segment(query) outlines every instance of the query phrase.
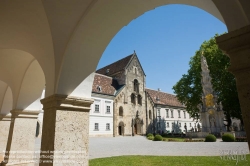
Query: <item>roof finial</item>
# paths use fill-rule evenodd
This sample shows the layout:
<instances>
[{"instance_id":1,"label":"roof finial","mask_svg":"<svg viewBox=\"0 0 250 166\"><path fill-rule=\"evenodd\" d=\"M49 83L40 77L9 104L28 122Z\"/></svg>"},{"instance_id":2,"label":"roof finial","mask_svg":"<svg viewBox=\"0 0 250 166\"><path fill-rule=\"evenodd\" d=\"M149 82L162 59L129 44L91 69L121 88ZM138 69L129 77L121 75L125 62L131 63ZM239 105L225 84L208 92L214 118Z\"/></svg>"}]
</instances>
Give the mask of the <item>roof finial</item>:
<instances>
[{"instance_id":1,"label":"roof finial","mask_svg":"<svg viewBox=\"0 0 250 166\"><path fill-rule=\"evenodd\" d=\"M133 54L136 55L135 49Z\"/></svg>"}]
</instances>

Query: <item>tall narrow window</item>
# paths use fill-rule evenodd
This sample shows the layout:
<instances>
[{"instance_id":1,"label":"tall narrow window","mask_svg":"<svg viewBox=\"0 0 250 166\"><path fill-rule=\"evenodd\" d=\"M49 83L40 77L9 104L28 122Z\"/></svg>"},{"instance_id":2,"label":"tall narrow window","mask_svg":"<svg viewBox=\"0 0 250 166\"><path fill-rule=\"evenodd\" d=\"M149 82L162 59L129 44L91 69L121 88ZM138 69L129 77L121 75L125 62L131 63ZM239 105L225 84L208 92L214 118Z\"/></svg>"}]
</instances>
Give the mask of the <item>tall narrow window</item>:
<instances>
[{"instance_id":1,"label":"tall narrow window","mask_svg":"<svg viewBox=\"0 0 250 166\"><path fill-rule=\"evenodd\" d=\"M169 118L169 109L166 109L166 118Z\"/></svg>"},{"instance_id":2,"label":"tall narrow window","mask_svg":"<svg viewBox=\"0 0 250 166\"><path fill-rule=\"evenodd\" d=\"M173 114L173 110L171 110L171 118L174 118Z\"/></svg>"},{"instance_id":3,"label":"tall narrow window","mask_svg":"<svg viewBox=\"0 0 250 166\"><path fill-rule=\"evenodd\" d=\"M119 108L119 116L123 116L123 107L121 105Z\"/></svg>"},{"instance_id":4,"label":"tall narrow window","mask_svg":"<svg viewBox=\"0 0 250 166\"><path fill-rule=\"evenodd\" d=\"M135 79L134 82L134 91L138 93L139 93L139 83L137 79Z\"/></svg>"},{"instance_id":5,"label":"tall narrow window","mask_svg":"<svg viewBox=\"0 0 250 166\"><path fill-rule=\"evenodd\" d=\"M181 118L180 111L179 109L178 112L178 118Z\"/></svg>"},{"instance_id":6,"label":"tall narrow window","mask_svg":"<svg viewBox=\"0 0 250 166\"><path fill-rule=\"evenodd\" d=\"M106 123L106 130L110 130L110 123Z\"/></svg>"},{"instance_id":7,"label":"tall narrow window","mask_svg":"<svg viewBox=\"0 0 250 166\"><path fill-rule=\"evenodd\" d=\"M185 120L186 118L186 111L183 111L184 115Z\"/></svg>"},{"instance_id":8,"label":"tall narrow window","mask_svg":"<svg viewBox=\"0 0 250 166\"><path fill-rule=\"evenodd\" d=\"M99 104L95 104L95 112L99 112Z\"/></svg>"},{"instance_id":9,"label":"tall narrow window","mask_svg":"<svg viewBox=\"0 0 250 166\"><path fill-rule=\"evenodd\" d=\"M159 118L160 114L160 109L158 109L157 111L157 115Z\"/></svg>"},{"instance_id":10,"label":"tall narrow window","mask_svg":"<svg viewBox=\"0 0 250 166\"><path fill-rule=\"evenodd\" d=\"M106 106L106 113L108 113L109 115L110 111L110 106Z\"/></svg>"},{"instance_id":11,"label":"tall narrow window","mask_svg":"<svg viewBox=\"0 0 250 166\"><path fill-rule=\"evenodd\" d=\"M95 123L94 128L94 130L99 130L99 124L97 123Z\"/></svg>"},{"instance_id":12,"label":"tall narrow window","mask_svg":"<svg viewBox=\"0 0 250 166\"><path fill-rule=\"evenodd\" d=\"M141 95L138 95L137 100L138 98L138 104L141 105L142 105L142 99Z\"/></svg>"},{"instance_id":13,"label":"tall narrow window","mask_svg":"<svg viewBox=\"0 0 250 166\"><path fill-rule=\"evenodd\" d=\"M135 94L131 94L131 103L135 104Z\"/></svg>"},{"instance_id":14,"label":"tall narrow window","mask_svg":"<svg viewBox=\"0 0 250 166\"><path fill-rule=\"evenodd\" d=\"M152 113L150 109L149 112L149 119L152 119Z\"/></svg>"},{"instance_id":15,"label":"tall narrow window","mask_svg":"<svg viewBox=\"0 0 250 166\"><path fill-rule=\"evenodd\" d=\"M167 122L167 128L169 128L169 122Z\"/></svg>"}]
</instances>

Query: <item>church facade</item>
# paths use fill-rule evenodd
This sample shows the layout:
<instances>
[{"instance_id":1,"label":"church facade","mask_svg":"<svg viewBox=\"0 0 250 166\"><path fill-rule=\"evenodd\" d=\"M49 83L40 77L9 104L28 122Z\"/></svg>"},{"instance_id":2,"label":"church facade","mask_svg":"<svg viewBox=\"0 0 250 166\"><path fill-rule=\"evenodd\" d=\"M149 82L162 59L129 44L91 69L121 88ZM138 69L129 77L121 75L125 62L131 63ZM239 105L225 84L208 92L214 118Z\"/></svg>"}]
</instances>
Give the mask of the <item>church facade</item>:
<instances>
[{"instance_id":1,"label":"church facade","mask_svg":"<svg viewBox=\"0 0 250 166\"><path fill-rule=\"evenodd\" d=\"M94 103L91 108L90 114L89 129L90 136L120 136L143 135L147 133L180 132L185 130L184 125L188 131L189 130L194 129L196 125L194 121L190 118L183 105L179 102L175 96L158 90L153 90L146 88L146 76L138 58L136 52L126 57L102 68L96 71L92 88L92 98L94 99Z\"/></svg>"}]
</instances>

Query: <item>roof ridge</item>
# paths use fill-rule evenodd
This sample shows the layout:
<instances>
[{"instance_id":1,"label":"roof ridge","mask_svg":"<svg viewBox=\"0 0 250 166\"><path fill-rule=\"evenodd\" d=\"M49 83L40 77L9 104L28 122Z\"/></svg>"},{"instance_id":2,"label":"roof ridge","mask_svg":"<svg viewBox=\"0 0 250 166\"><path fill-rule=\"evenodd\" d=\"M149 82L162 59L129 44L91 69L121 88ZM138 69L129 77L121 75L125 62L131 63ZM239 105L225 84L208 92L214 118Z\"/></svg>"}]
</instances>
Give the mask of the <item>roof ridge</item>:
<instances>
[{"instance_id":1,"label":"roof ridge","mask_svg":"<svg viewBox=\"0 0 250 166\"><path fill-rule=\"evenodd\" d=\"M154 89L146 88L148 87L144 88L150 90L163 93L175 96L177 95L166 92L160 91Z\"/></svg>"},{"instance_id":2,"label":"roof ridge","mask_svg":"<svg viewBox=\"0 0 250 166\"><path fill-rule=\"evenodd\" d=\"M114 62L107 65L97 70L97 71L112 65L127 58L130 56L133 56L135 54L131 54L127 56Z\"/></svg>"},{"instance_id":3,"label":"roof ridge","mask_svg":"<svg viewBox=\"0 0 250 166\"><path fill-rule=\"evenodd\" d=\"M95 75L99 75L105 77L112 79L114 79L112 77L98 73L95 72Z\"/></svg>"}]
</instances>

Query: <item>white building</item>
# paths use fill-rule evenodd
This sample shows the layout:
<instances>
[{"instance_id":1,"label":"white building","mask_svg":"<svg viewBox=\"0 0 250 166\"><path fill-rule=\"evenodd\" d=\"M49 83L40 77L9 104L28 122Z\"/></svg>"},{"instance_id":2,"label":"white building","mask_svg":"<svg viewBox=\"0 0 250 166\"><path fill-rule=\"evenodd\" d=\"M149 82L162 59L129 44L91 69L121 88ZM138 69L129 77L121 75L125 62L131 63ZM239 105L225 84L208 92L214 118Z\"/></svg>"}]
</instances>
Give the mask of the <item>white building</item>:
<instances>
[{"instance_id":1,"label":"white building","mask_svg":"<svg viewBox=\"0 0 250 166\"><path fill-rule=\"evenodd\" d=\"M187 128L187 131L198 129L198 124L199 124L201 128L201 124L200 123L196 123L190 115L185 109L185 106L180 103L174 95L163 92L159 90L146 89L146 91L148 99L148 105L151 105L151 109L149 112L149 119L153 119L151 117L152 112L151 110L153 110L154 120L150 121L150 125L149 127L152 132L162 133L163 132L172 132L176 133L185 132L185 124Z\"/></svg>"}]
</instances>

